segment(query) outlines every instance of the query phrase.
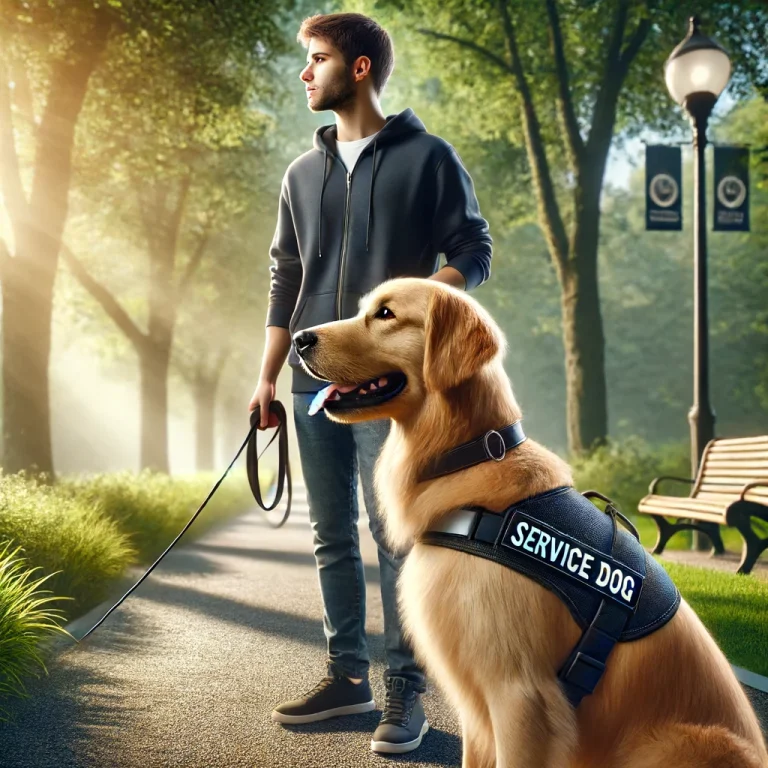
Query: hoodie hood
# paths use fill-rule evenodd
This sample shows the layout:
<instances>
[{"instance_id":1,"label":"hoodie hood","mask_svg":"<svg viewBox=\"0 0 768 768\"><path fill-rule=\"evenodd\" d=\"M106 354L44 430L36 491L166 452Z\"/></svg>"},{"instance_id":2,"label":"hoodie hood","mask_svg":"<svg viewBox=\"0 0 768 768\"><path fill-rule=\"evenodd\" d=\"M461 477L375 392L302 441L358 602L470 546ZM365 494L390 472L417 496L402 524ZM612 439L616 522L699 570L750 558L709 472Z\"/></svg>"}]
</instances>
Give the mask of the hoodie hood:
<instances>
[{"instance_id":1,"label":"hoodie hood","mask_svg":"<svg viewBox=\"0 0 768 768\"><path fill-rule=\"evenodd\" d=\"M375 178L377 145L389 143L397 140L404 135L416 132L426 132L426 128L422 122L415 114L411 108L408 108L397 114L387 116L385 124L376 135L373 141L373 160L372 158L366 233L366 251L369 250L372 210L373 191ZM322 206L327 172L329 151L337 157L336 145L337 129L337 124L333 124L319 127L315 132L313 138L313 147L324 154L322 179L318 213L318 239L319 257L322 258Z\"/></svg>"},{"instance_id":2,"label":"hoodie hood","mask_svg":"<svg viewBox=\"0 0 768 768\"><path fill-rule=\"evenodd\" d=\"M415 114L410 107L400 113L387 116L385 125L380 129L373 143L384 143L398 138L405 134L416 132L426 132L426 128L420 119ZM337 139L337 126L333 124L319 127L315 132L313 138L313 147L321 152L329 150L336 153L335 143Z\"/></svg>"}]
</instances>

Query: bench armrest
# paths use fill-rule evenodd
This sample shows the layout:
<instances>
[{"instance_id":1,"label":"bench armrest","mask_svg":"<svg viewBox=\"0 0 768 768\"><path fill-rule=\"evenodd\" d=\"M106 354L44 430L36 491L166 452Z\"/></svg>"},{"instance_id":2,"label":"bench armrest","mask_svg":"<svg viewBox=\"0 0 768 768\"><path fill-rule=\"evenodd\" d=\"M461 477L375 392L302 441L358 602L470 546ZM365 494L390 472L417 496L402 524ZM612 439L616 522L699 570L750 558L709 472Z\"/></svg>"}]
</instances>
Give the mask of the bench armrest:
<instances>
[{"instance_id":1,"label":"bench armrest","mask_svg":"<svg viewBox=\"0 0 768 768\"><path fill-rule=\"evenodd\" d=\"M674 476L659 476L653 480L649 486L649 494L653 495L656 493L656 489L659 483L663 480L673 480L690 484L694 484L695 480L693 479L676 477Z\"/></svg>"},{"instance_id":2,"label":"bench armrest","mask_svg":"<svg viewBox=\"0 0 768 768\"><path fill-rule=\"evenodd\" d=\"M768 487L768 482L759 481L757 482L749 483L742 488L739 497L739 501L743 501L746 493L753 488L758 487Z\"/></svg>"}]
</instances>

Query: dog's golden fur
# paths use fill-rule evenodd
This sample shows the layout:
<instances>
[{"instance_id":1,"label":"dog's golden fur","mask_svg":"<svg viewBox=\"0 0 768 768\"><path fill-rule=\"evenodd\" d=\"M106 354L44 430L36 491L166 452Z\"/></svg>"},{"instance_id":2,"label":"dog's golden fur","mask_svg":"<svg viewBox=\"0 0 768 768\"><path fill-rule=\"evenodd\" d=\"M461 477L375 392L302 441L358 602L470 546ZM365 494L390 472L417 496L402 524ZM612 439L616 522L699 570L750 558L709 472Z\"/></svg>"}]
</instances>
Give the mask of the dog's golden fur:
<instances>
[{"instance_id":1,"label":"dog's golden fur","mask_svg":"<svg viewBox=\"0 0 768 768\"><path fill-rule=\"evenodd\" d=\"M313 328L319 338L306 361L309 372L339 384L356 384L398 369L407 376L407 388L395 398L376 407L346 412L327 410L327 418L346 423L391 417L392 427L375 469L376 490L392 545L402 551L412 546L401 573L400 605L404 623L420 660L457 708L462 728L464 768L533 768L599 766L620 768L766 766L768 759L759 724L724 655L685 600L672 620L651 636L615 647L597 689L574 710L559 686L555 675L582 634L563 602L551 592L517 572L481 558L418 542L419 536L446 513L465 505L480 505L499 513L522 498L573 482L569 465L530 438L499 462L489 461L424 483L417 478L430 460L456 446L522 417L501 361L507 348L503 334L479 303L461 291L432 280L406 278L387 281L362 299L358 317Z\"/></svg>"}]
</instances>

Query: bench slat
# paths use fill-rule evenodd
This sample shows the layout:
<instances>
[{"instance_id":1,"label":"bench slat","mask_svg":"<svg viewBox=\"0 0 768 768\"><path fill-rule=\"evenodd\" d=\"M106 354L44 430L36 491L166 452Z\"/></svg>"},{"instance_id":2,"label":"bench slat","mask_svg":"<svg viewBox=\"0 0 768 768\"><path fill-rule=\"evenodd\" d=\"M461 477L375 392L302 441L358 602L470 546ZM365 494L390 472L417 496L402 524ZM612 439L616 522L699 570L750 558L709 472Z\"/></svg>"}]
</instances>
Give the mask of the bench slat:
<instances>
[{"instance_id":1,"label":"bench slat","mask_svg":"<svg viewBox=\"0 0 768 768\"><path fill-rule=\"evenodd\" d=\"M740 496L741 489L750 483L738 484L740 483L729 484L703 483L697 491L696 496L704 493L730 495ZM750 490L756 492L768 495L768 487L764 486L758 486Z\"/></svg>"},{"instance_id":2,"label":"bench slat","mask_svg":"<svg viewBox=\"0 0 768 768\"><path fill-rule=\"evenodd\" d=\"M715 443L715 446L722 447L734 445L752 445L758 443L764 443L768 446L768 435L761 435L763 436L758 436L743 438L718 438Z\"/></svg>"},{"instance_id":3,"label":"bench slat","mask_svg":"<svg viewBox=\"0 0 768 768\"><path fill-rule=\"evenodd\" d=\"M649 506L642 501L638 506L638 510L643 513L658 516L665 516L696 519L720 524L724 524L724 513L715 513L698 510L684 510Z\"/></svg>"},{"instance_id":4,"label":"bench slat","mask_svg":"<svg viewBox=\"0 0 768 768\"><path fill-rule=\"evenodd\" d=\"M768 480L768 470L756 470L752 471L735 469L731 470L725 469L718 469L710 472L704 471L702 476L702 480L711 482L717 478L746 478L744 482L754 482L762 480Z\"/></svg>"},{"instance_id":5,"label":"bench slat","mask_svg":"<svg viewBox=\"0 0 768 768\"><path fill-rule=\"evenodd\" d=\"M716 453L705 458L704 463L705 467L716 462L719 464L733 464L740 461L752 462L753 461L760 463L768 461L768 451L762 451L759 453L746 453L741 451L737 453L728 454L724 453Z\"/></svg>"},{"instance_id":6,"label":"bench slat","mask_svg":"<svg viewBox=\"0 0 768 768\"><path fill-rule=\"evenodd\" d=\"M721 504L731 504L738 500L740 496L740 492L735 493L731 492L727 494L707 492L699 492L695 498L704 501Z\"/></svg>"},{"instance_id":7,"label":"bench slat","mask_svg":"<svg viewBox=\"0 0 768 768\"><path fill-rule=\"evenodd\" d=\"M749 447L745 446L738 447L734 446L723 448L716 446L712 446L707 453L707 458L714 457L718 457L723 459L738 458L765 457L768 453L768 446L758 446Z\"/></svg>"},{"instance_id":8,"label":"bench slat","mask_svg":"<svg viewBox=\"0 0 768 768\"><path fill-rule=\"evenodd\" d=\"M704 467L704 474L721 469L763 470L768 470L768 457L762 460L730 460L726 461L721 459L714 459L707 461Z\"/></svg>"},{"instance_id":9,"label":"bench slat","mask_svg":"<svg viewBox=\"0 0 768 768\"><path fill-rule=\"evenodd\" d=\"M762 481L751 479L745 482L743 478L733 477L710 478L704 477L699 487L710 486L724 489L735 489L740 488L749 483Z\"/></svg>"},{"instance_id":10,"label":"bench slat","mask_svg":"<svg viewBox=\"0 0 768 768\"><path fill-rule=\"evenodd\" d=\"M699 510L723 514L732 501L728 499L720 501L704 499L677 497L669 497L652 495L644 498L643 504L657 508L666 508Z\"/></svg>"}]
</instances>

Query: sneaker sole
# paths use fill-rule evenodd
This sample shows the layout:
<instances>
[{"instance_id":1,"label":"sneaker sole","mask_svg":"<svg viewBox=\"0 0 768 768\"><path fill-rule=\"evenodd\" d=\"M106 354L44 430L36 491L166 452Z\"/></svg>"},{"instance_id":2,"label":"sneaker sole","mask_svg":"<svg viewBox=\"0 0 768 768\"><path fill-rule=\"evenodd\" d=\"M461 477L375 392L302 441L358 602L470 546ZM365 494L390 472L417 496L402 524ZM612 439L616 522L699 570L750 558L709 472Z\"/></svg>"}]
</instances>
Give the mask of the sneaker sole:
<instances>
[{"instance_id":1,"label":"sneaker sole","mask_svg":"<svg viewBox=\"0 0 768 768\"><path fill-rule=\"evenodd\" d=\"M305 715L287 715L275 710L272 713L272 721L285 724L306 724L324 720L339 716L365 713L375 709L375 703L373 699L371 701L358 704L345 706Z\"/></svg>"},{"instance_id":2,"label":"sneaker sole","mask_svg":"<svg viewBox=\"0 0 768 768\"><path fill-rule=\"evenodd\" d=\"M371 751L382 753L395 754L408 752L416 749L421 743L423 737L430 728L426 718L418 737L410 742L400 743L393 743L382 741L371 741Z\"/></svg>"}]
</instances>

